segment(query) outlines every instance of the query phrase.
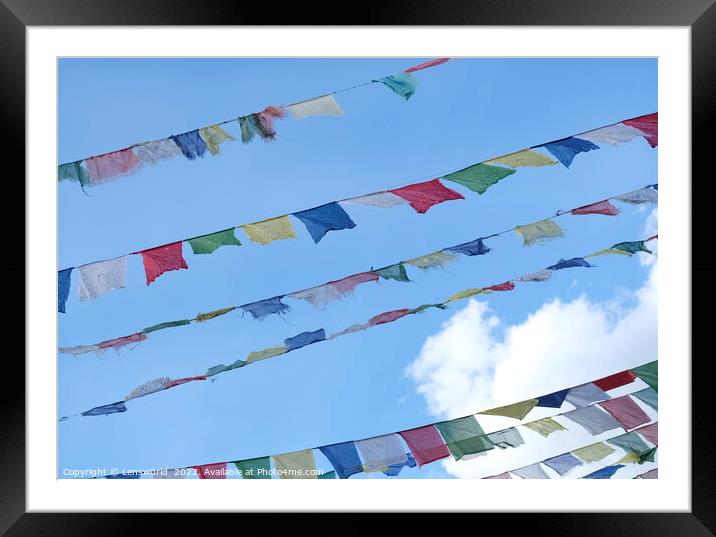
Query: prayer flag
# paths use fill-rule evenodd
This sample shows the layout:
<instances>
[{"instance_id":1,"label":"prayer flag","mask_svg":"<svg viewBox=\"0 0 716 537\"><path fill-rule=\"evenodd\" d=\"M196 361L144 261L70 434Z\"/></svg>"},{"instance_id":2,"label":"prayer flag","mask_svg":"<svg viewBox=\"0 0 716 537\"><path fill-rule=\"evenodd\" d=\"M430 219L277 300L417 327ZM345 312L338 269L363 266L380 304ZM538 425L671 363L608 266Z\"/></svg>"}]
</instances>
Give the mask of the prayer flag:
<instances>
[{"instance_id":1,"label":"prayer flag","mask_svg":"<svg viewBox=\"0 0 716 537\"><path fill-rule=\"evenodd\" d=\"M619 436L607 440L608 443L621 448L627 452L639 455L645 454L646 452L650 451L650 447L645 443L637 433L637 432L632 431Z\"/></svg>"},{"instance_id":2,"label":"prayer flag","mask_svg":"<svg viewBox=\"0 0 716 537\"><path fill-rule=\"evenodd\" d=\"M442 251L422 256L421 257L406 261L404 263L426 270L437 267L441 268L454 261L458 258L455 255L446 253Z\"/></svg>"},{"instance_id":3,"label":"prayer flag","mask_svg":"<svg viewBox=\"0 0 716 537\"><path fill-rule=\"evenodd\" d=\"M161 160L165 160L182 155L182 151L172 139L167 138L161 140L146 142L132 147L133 151L144 164L154 165Z\"/></svg>"},{"instance_id":4,"label":"prayer flag","mask_svg":"<svg viewBox=\"0 0 716 537\"><path fill-rule=\"evenodd\" d=\"M288 216L282 216L250 224L246 224L241 227L246 233L250 240L265 245L275 240L292 239L296 238L294 227Z\"/></svg>"},{"instance_id":5,"label":"prayer flag","mask_svg":"<svg viewBox=\"0 0 716 537\"><path fill-rule=\"evenodd\" d=\"M650 185L639 189L613 198L622 202L630 204L658 203L658 190L657 185Z\"/></svg>"},{"instance_id":6,"label":"prayer flag","mask_svg":"<svg viewBox=\"0 0 716 537\"><path fill-rule=\"evenodd\" d=\"M305 300L309 302L314 306L320 309L325 309L328 303L339 300L341 296L335 288L329 284L319 286L292 293L286 296L291 298Z\"/></svg>"},{"instance_id":7,"label":"prayer flag","mask_svg":"<svg viewBox=\"0 0 716 537\"><path fill-rule=\"evenodd\" d=\"M388 280L394 280L404 282L408 282L410 281L403 263L399 263L376 270L372 271L377 274L382 278Z\"/></svg>"},{"instance_id":8,"label":"prayer flag","mask_svg":"<svg viewBox=\"0 0 716 537\"><path fill-rule=\"evenodd\" d=\"M65 309L66 301L69 295L71 280L71 273L74 268L70 268L58 271L58 312L65 313Z\"/></svg>"},{"instance_id":9,"label":"prayer flag","mask_svg":"<svg viewBox=\"0 0 716 537\"><path fill-rule=\"evenodd\" d=\"M580 425L593 435L598 435L604 432L622 427L611 415L595 406L586 406L563 414L564 417Z\"/></svg>"},{"instance_id":10,"label":"prayer flag","mask_svg":"<svg viewBox=\"0 0 716 537\"><path fill-rule=\"evenodd\" d=\"M540 407L559 408L561 407L565 399L569 389L565 389L542 396L538 398L538 402L536 406Z\"/></svg>"},{"instance_id":11,"label":"prayer flag","mask_svg":"<svg viewBox=\"0 0 716 537\"><path fill-rule=\"evenodd\" d=\"M274 466L278 474L280 479L316 479L316 469L314 455L311 449L304 450L277 455L272 456Z\"/></svg>"},{"instance_id":12,"label":"prayer flag","mask_svg":"<svg viewBox=\"0 0 716 537\"><path fill-rule=\"evenodd\" d=\"M389 434L356 441L355 444L363 460L363 466L366 471L375 471L384 468L393 464L404 464L407 460L404 448L397 434Z\"/></svg>"},{"instance_id":13,"label":"prayer flag","mask_svg":"<svg viewBox=\"0 0 716 537\"><path fill-rule=\"evenodd\" d=\"M284 345L265 349L260 351L254 351L250 353L247 357L246 362L247 364L281 355L284 354L288 351L288 347Z\"/></svg>"},{"instance_id":14,"label":"prayer flag","mask_svg":"<svg viewBox=\"0 0 716 537\"><path fill-rule=\"evenodd\" d=\"M404 199L412 206L414 210L421 214L426 212L433 206L437 204L452 200L465 199L462 195L455 191L444 186L438 178L433 180L409 185L401 188L391 190L390 192Z\"/></svg>"},{"instance_id":15,"label":"prayer flag","mask_svg":"<svg viewBox=\"0 0 716 537\"><path fill-rule=\"evenodd\" d=\"M610 203L607 199L599 202L576 208L569 211L573 215L583 215L596 214L614 216L619 214L619 209Z\"/></svg>"},{"instance_id":16,"label":"prayer flag","mask_svg":"<svg viewBox=\"0 0 716 537\"><path fill-rule=\"evenodd\" d=\"M404 70L405 73L409 73L431 67L439 65L450 61L450 58L442 57L444 58L439 58L431 60L415 65Z\"/></svg>"},{"instance_id":17,"label":"prayer flag","mask_svg":"<svg viewBox=\"0 0 716 537\"><path fill-rule=\"evenodd\" d=\"M219 153L219 145L227 140L235 140L235 138L227 133L227 132L218 125L214 125L199 129L199 134L205 143L211 154L215 156Z\"/></svg>"},{"instance_id":18,"label":"prayer flag","mask_svg":"<svg viewBox=\"0 0 716 537\"><path fill-rule=\"evenodd\" d=\"M488 188L506 177L515 173L514 169L497 166L492 166L488 164L479 163L464 169L444 176L443 179L456 182L479 194L483 194Z\"/></svg>"},{"instance_id":19,"label":"prayer flag","mask_svg":"<svg viewBox=\"0 0 716 537\"><path fill-rule=\"evenodd\" d=\"M540 466L540 463L535 463L518 469L512 470L511 469L511 473L513 473L524 479L549 479L549 477Z\"/></svg>"},{"instance_id":20,"label":"prayer flag","mask_svg":"<svg viewBox=\"0 0 716 537\"><path fill-rule=\"evenodd\" d=\"M553 274L552 270L546 269L539 271L518 277L518 281L529 282L541 282L549 280Z\"/></svg>"},{"instance_id":21,"label":"prayer flag","mask_svg":"<svg viewBox=\"0 0 716 537\"><path fill-rule=\"evenodd\" d=\"M106 261L102 261L86 265L79 267L79 300L84 301L97 298L104 295L111 290L125 287L125 283L127 264L127 256Z\"/></svg>"},{"instance_id":22,"label":"prayer flag","mask_svg":"<svg viewBox=\"0 0 716 537\"><path fill-rule=\"evenodd\" d=\"M656 391L649 387L638 392L631 394L652 408L658 411L658 395Z\"/></svg>"},{"instance_id":23,"label":"prayer flag","mask_svg":"<svg viewBox=\"0 0 716 537\"><path fill-rule=\"evenodd\" d=\"M355 227L355 223L350 218L343 208L337 202L333 202L317 207L292 214L303 222L315 243L318 243L328 231L333 230L351 229Z\"/></svg>"},{"instance_id":24,"label":"prayer flag","mask_svg":"<svg viewBox=\"0 0 716 537\"><path fill-rule=\"evenodd\" d=\"M363 466L357 450L355 442L351 441L320 447L319 449L330 462L338 475L342 479L346 479L352 475L363 471Z\"/></svg>"},{"instance_id":25,"label":"prayer flag","mask_svg":"<svg viewBox=\"0 0 716 537\"><path fill-rule=\"evenodd\" d=\"M372 81L382 83L398 95L402 97L407 101L415 92L417 85L417 79L406 72L404 72L375 80Z\"/></svg>"},{"instance_id":26,"label":"prayer flag","mask_svg":"<svg viewBox=\"0 0 716 537\"><path fill-rule=\"evenodd\" d=\"M160 391L167 389L170 379L167 377L161 377L142 384L136 388L125 397L125 401L151 394Z\"/></svg>"},{"instance_id":27,"label":"prayer flag","mask_svg":"<svg viewBox=\"0 0 716 537\"><path fill-rule=\"evenodd\" d=\"M340 202L344 204L354 204L367 205L382 208L391 208L400 205L404 205L408 203L408 201L393 193L388 191L385 191L347 199Z\"/></svg>"},{"instance_id":28,"label":"prayer flag","mask_svg":"<svg viewBox=\"0 0 716 537\"><path fill-rule=\"evenodd\" d=\"M653 423L639 428L635 431L640 434L646 438L650 442L656 446L658 446L658 421Z\"/></svg>"},{"instance_id":29,"label":"prayer flag","mask_svg":"<svg viewBox=\"0 0 716 537\"><path fill-rule=\"evenodd\" d=\"M522 226L519 225L515 227L516 233L522 236L524 242L523 246L530 246L534 244L542 242L545 240L564 237L564 232L557 223L550 219L540 221Z\"/></svg>"},{"instance_id":30,"label":"prayer flag","mask_svg":"<svg viewBox=\"0 0 716 537\"><path fill-rule=\"evenodd\" d=\"M449 456L450 452L434 424L425 426L399 432L398 434L403 438L409 447L412 454L420 467L424 465Z\"/></svg>"},{"instance_id":31,"label":"prayer flag","mask_svg":"<svg viewBox=\"0 0 716 537\"><path fill-rule=\"evenodd\" d=\"M58 166L58 181L68 180L78 181L82 187L88 186L91 180L90 175L86 168L82 166L82 160L69 163Z\"/></svg>"},{"instance_id":32,"label":"prayer flag","mask_svg":"<svg viewBox=\"0 0 716 537\"><path fill-rule=\"evenodd\" d=\"M112 178L131 174L141 168L142 163L135 153L130 149L125 149L113 152L98 156L88 158L84 162L91 179L91 184L94 185Z\"/></svg>"},{"instance_id":33,"label":"prayer flag","mask_svg":"<svg viewBox=\"0 0 716 537\"><path fill-rule=\"evenodd\" d=\"M231 228L214 233L189 239L187 241L190 245L194 254L210 254L222 246L227 245L233 245L240 246L241 244L234 234L234 228Z\"/></svg>"},{"instance_id":34,"label":"prayer flag","mask_svg":"<svg viewBox=\"0 0 716 537\"><path fill-rule=\"evenodd\" d=\"M374 326L387 323L392 322L410 313L410 309L400 309L383 313L373 317L368 321L369 326Z\"/></svg>"},{"instance_id":35,"label":"prayer flag","mask_svg":"<svg viewBox=\"0 0 716 537\"><path fill-rule=\"evenodd\" d=\"M630 396L626 395L621 397L616 398L600 403L600 406L610 414L622 425L624 429L632 429L640 425L642 425L651 421L649 417Z\"/></svg>"},{"instance_id":36,"label":"prayer flag","mask_svg":"<svg viewBox=\"0 0 716 537\"><path fill-rule=\"evenodd\" d=\"M529 149L524 150L512 153L483 162L489 165L496 164L500 164L512 167L512 168L523 167L537 167L557 164L558 163L545 155L539 152Z\"/></svg>"},{"instance_id":37,"label":"prayer flag","mask_svg":"<svg viewBox=\"0 0 716 537\"><path fill-rule=\"evenodd\" d=\"M601 460L615 452L615 449L602 442L599 442L579 449L572 450L572 454L578 457L583 461L589 463Z\"/></svg>"},{"instance_id":38,"label":"prayer flag","mask_svg":"<svg viewBox=\"0 0 716 537\"><path fill-rule=\"evenodd\" d=\"M620 464L615 464L603 468L584 476L584 479L609 479L615 474L617 470L625 466Z\"/></svg>"},{"instance_id":39,"label":"prayer flag","mask_svg":"<svg viewBox=\"0 0 716 537\"><path fill-rule=\"evenodd\" d=\"M504 449L510 447L515 448L525 443L517 428L510 428L494 432L488 434L487 438L496 446Z\"/></svg>"},{"instance_id":40,"label":"prayer flag","mask_svg":"<svg viewBox=\"0 0 716 537\"><path fill-rule=\"evenodd\" d=\"M638 252L643 252L651 254L653 252L647 248L644 241L635 241L631 242L624 242L616 244L611 247L612 249L625 252L629 254L634 254Z\"/></svg>"},{"instance_id":41,"label":"prayer flag","mask_svg":"<svg viewBox=\"0 0 716 537\"><path fill-rule=\"evenodd\" d=\"M189 269L182 255L182 242L176 242L174 243L138 252L142 257L145 270L147 285L150 285L154 280L165 272L183 269Z\"/></svg>"},{"instance_id":42,"label":"prayer flag","mask_svg":"<svg viewBox=\"0 0 716 537\"><path fill-rule=\"evenodd\" d=\"M237 470L243 479L271 479L271 470L270 457L266 456L256 458L238 461L234 461L234 464Z\"/></svg>"},{"instance_id":43,"label":"prayer flag","mask_svg":"<svg viewBox=\"0 0 716 537\"><path fill-rule=\"evenodd\" d=\"M290 311L290 307L287 305L281 302L282 296L279 296L239 306L243 311L251 314L254 319L262 320L269 315L274 314L283 314Z\"/></svg>"},{"instance_id":44,"label":"prayer flag","mask_svg":"<svg viewBox=\"0 0 716 537\"><path fill-rule=\"evenodd\" d=\"M658 113L651 114L642 116L629 120L622 121L623 124L637 129L642 132L644 137L652 148L658 147Z\"/></svg>"},{"instance_id":45,"label":"prayer flag","mask_svg":"<svg viewBox=\"0 0 716 537\"><path fill-rule=\"evenodd\" d=\"M562 430L568 430L562 425L550 417L523 424L524 427L538 433L547 438L551 433Z\"/></svg>"},{"instance_id":46,"label":"prayer flag","mask_svg":"<svg viewBox=\"0 0 716 537\"><path fill-rule=\"evenodd\" d=\"M587 140L596 144L608 144L616 146L622 143L630 141L636 137L640 137L644 134L633 126L625 125L623 122L612 125L596 129L575 136L581 139Z\"/></svg>"},{"instance_id":47,"label":"prayer flag","mask_svg":"<svg viewBox=\"0 0 716 537\"><path fill-rule=\"evenodd\" d=\"M288 347L287 352L321 341L325 340L325 332L323 328L312 332L307 331L286 339L284 344Z\"/></svg>"},{"instance_id":48,"label":"prayer flag","mask_svg":"<svg viewBox=\"0 0 716 537\"><path fill-rule=\"evenodd\" d=\"M494 447L473 415L461 418L434 424L443 437L447 446L455 459L459 460L466 455L478 453L493 449Z\"/></svg>"},{"instance_id":49,"label":"prayer flag","mask_svg":"<svg viewBox=\"0 0 716 537\"><path fill-rule=\"evenodd\" d=\"M118 402L93 408L87 411L81 413L82 416L94 416L105 415L124 412L127 410L124 401L120 401Z\"/></svg>"},{"instance_id":50,"label":"prayer flag","mask_svg":"<svg viewBox=\"0 0 716 537\"><path fill-rule=\"evenodd\" d=\"M198 322L204 322L225 314L235 310L237 307L226 307L228 308L223 308L215 310L210 312L197 314L195 320Z\"/></svg>"},{"instance_id":51,"label":"prayer flag","mask_svg":"<svg viewBox=\"0 0 716 537\"><path fill-rule=\"evenodd\" d=\"M588 383L569 389L566 398L567 402L571 403L576 407L585 407L599 401L609 400L610 396L593 383Z\"/></svg>"},{"instance_id":52,"label":"prayer flag","mask_svg":"<svg viewBox=\"0 0 716 537\"><path fill-rule=\"evenodd\" d=\"M370 282L377 282L379 278L378 274L374 272L362 272L364 273L359 273L334 281L328 283L335 289L339 296L343 296L352 293L359 284Z\"/></svg>"},{"instance_id":53,"label":"prayer flag","mask_svg":"<svg viewBox=\"0 0 716 537\"><path fill-rule=\"evenodd\" d=\"M200 135L198 130L193 130L193 131L171 136L170 137L179 148L186 158L190 160L195 160L197 156L202 158L208 146Z\"/></svg>"},{"instance_id":54,"label":"prayer flag","mask_svg":"<svg viewBox=\"0 0 716 537\"><path fill-rule=\"evenodd\" d=\"M469 256L483 255L491 251L491 248L486 247L483 242L481 238L469 242L455 246L444 249L449 252L460 253Z\"/></svg>"},{"instance_id":55,"label":"prayer flag","mask_svg":"<svg viewBox=\"0 0 716 537\"><path fill-rule=\"evenodd\" d=\"M582 464L582 462L570 453L567 453L542 461L542 463L556 471L561 476L563 476L573 468Z\"/></svg>"},{"instance_id":56,"label":"prayer flag","mask_svg":"<svg viewBox=\"0 0 716 537\"><path fill-rule=\"evenodd\" d=\"M301 119L312 116L342 116L343 112L333 94L329 94L300 102L286 107L295 119Z\"/></svg>"},{"instance_id":57,"label":"prayer flag","mask_svg":"<svg viewBox=\"0 0 716 537\"><path fill-rule=\"evenodd\" d=\"M521 420L537 405L538 401L537 399L531 399L506 406L495 408L480 412L480 414L495 415L509 417L516 419Z\"/></svg>"},{"instance_id":58,"label":"prayer flag","mask_svg":"<svg viewBox=\"0 0 716 537\"><path fill-rule=\"evenodd\" d=\"M635 374L650 387L655 391L658 392L658 361L654 361L630 370Z\"/></svg>"},{"instance_id":59,"label":"prayer flag","mask_svg":"<svg viewBox=\"0 0 716 537\"><path fill-rule=\"evenodd\" d=\"M547 270L551 270L554 271L568 268L585 267L590 268L593 266L582 258L573 258L569 260L560 259L560 261L554 265L547 267Z\"/></svg>"},{"instance_id":60,"label":"prayer flag","mask_svg":"<svg viewBox=\"0 0 716 537\"><path fill-rule=\"evenodd\" d=\"M168 328L182 326L190 324L192 322L187 319L186 320L182 320L167 322L160 323L143 329L142 331L146 334L151 333L151 332Z\"/></svg>"},{"instance_id":61,"label":"prayer flag","mask_svg":"<svg viewBox=\"0 0 716 537\"><path fill-rule=\"evenodd\" d=\"M602 390L608 391L632 383L637 377L630 371L626 370L612 375L607 376L593 382L593 384Z\"/></svg>"},{"instance_id":62,"label":"prayer flag","mask_svg":"<svg viewBox=\"0 0 716 537\"><path fill-rule=\"evenodd\" d=\"M572 137L544 144L536 147L544 147L567 168L569 168L575 156L580 153L599 149L599 147L590 141Z\"/></svg>"}]
</instances>

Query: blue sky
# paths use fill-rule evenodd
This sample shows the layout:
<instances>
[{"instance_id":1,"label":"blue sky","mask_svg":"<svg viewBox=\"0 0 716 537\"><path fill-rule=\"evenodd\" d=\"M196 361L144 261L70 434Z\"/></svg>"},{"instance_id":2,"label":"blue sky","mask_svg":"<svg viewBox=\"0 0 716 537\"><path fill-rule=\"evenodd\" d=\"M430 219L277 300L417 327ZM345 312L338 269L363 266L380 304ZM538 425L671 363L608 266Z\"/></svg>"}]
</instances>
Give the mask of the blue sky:
<instances>
[{"instance_id":1,"label":"blue sky","mask_svg":"<svg viewBox=\"0 0 716 537\"><path fill-rule=\"evenodd\" d=\"M407 103L380 84L371 85L337 95L345 116L279 120L275 143L224 143L219 156L188 161L178 158L83 193L75 183L59 185L59 268L78 265L326 203L334 200L432 178L487 158L657 110L657 60L648 59L466 59L416 73L418 91ZM371 330L319 344L218 377L215 382L194 383L128 403L128 412L116 416L78 418L59 424L58 475L65 468L135 468L178 467L280 453L401 430L438 420L406 369L420 353L424 342L467 304L459 302L447 311L432 311ZM301 223L295 220L298 239L261 246L237 231L242 247L225 247L210 255L194 256L185 244L184 255L190 269L166 273L147 288L140 257L130 256L127 287L80 305L75 272L66 314L59 316L59 346L81 345L128 334L156 323L286 293L440 249L656 182L658 153L640 139L615 148L608 146L576 157L572 167L523 168L481 196L455 185L466 199L437 205L421 216L407 206L386 209L358 206L346 207L357 228L330 233L316 246ZM320 310L291 300L292 313L256 321L235 312L207 323L158 332L132 350L78 357L58 355L59 416L120 400L137 385L162 375L176 378L203 373L209 366L230 362L308 329L334 332L384 311L436 302L462 289L491 284L623 241L643 238L647 211L623 205L620 217L588 216L560 218L567 238L526 249L516 235L490 240L491 255L461 259L447 268L426 273L408 267L413 283L385 282L360 286L354 296ZM335 90L400 71L422 59L63 59L59 60L59 163L67 162ZM636 260L599 258L597 269L562 271L550 281L480 299L505 323L516 325L554 299L610 301L642 287L650 268ZM440 463L404 472L403 477L448 477ZM551 389L549 378L536 378L534 390ZM583 382L592 379L585 365ZM226 129L238 135L236 123Z\"/></svg>"}]
</instances>

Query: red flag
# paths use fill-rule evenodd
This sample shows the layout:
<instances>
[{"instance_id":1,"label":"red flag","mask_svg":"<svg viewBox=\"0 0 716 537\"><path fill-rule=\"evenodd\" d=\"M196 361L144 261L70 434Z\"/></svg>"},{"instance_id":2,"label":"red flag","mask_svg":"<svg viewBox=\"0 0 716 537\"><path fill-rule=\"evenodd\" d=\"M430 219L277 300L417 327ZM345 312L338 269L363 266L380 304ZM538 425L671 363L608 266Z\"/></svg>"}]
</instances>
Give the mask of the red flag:
<instances>
[{"instance_id":1,"label":"red flag","mask_svg":"<svg viewBox=\"0 0 716 537\"><path fill-rule=\"evenodd\" d=\"M182 269L189 269L182 255L182 241L138 252L143 258L143 262L145 270L147 285L151 284L155 279L165 272Z\"/></svg>"},{"instance_id":2,"label":"red flag","mask_svg":"<svg viewBox=\"0 0 716 537\"><path fill-rule=\"evenodd\" d=\"M498 285L494 285L489 287L484 288L484 290L489 291L510 291L514 289L515 288L515 284L513 282L509 281Z\"/></svg>"},{"instance_id":3,"label":"red flag","mask_svg":"<svg viewBox=\"0 0 716 537\"><path fill-rule=\"evenodd\" d=\"M593 382L594 385L605 391L611 390L624 385L631 383L637 378L635 374L628 370L599 379Z\"/></svg>"},{"instance_id":4,"label":"red flag","mask_svg":"<svg viewBox=\"0 0 716 537\"><path fill-rule=\"evenodd\" d=\"M409 73L431 67L435 66L440 65L449 61L450 61L450 58L439 58L432 60L418 64L408 68L403 72Z\"/></svg>"},{"instance_id":5,"label":"red flag","mask_svg":"<svg viewBox=\"0 0 716 537\"><path fill-rule=\"evenodd\" d=\"M650 418L636 403L632 398L627 395L602 402L598 404L616 419L622 426L626 430L632 429L638 426L649 422Z\"/></svg>"},{"instance_id":6,"label":"red flag","mask_svg":"<svg viewBox=\"0 0 716 537\"><path fill-rule=\"evenodd\" d=\"M622 123L640 130L651 147L658 147L658 113L642 116L629 120L622 121Z\"/></svg>"},{"instance_id":7,"label":"red flag","mask_svg":"<svg viewBox=\"0 0 716 537\"><path fill-rule=\"evenodd\" d=\"M166 387L169 388L186 383L194 381L202 380L206 380L209 378L206 376L194 376L196 377L191 377L173 380L166 383Z\"/></svg>"},{"instance_id":8,"label":"red flag","mask_svg":"<svg viewBox=\"0 0 716 537\"><path fill-rule=\"evenodd\" d=\"M147 339L145 334L143 332L139 332L134 334L113 339L101 342L97 345L99 349L113 348L116 350L127 345L134 343L138 343L143 341Z\"/></svg>"},{"instance_id":9,"label":"red flag","mask_svg":"<svg viewBox=\"0 0 716 537\"><path fill-rule=\"evenodd\" d=\"M599 202L577 208L570 211L572 215L602 214L603 215L614 216L619 214L619 209L611 204L607 199Z\"/></svg>"},{"instance_id":10,"label":"red flag","mask_svg":"<svg viewBox=\"0 0 716 537\"><path fill-rule=\"evenodd\" d=\"M658 422L656 422L636 429L635 431L643 436L649 441L658 447Z\"/></svg>"},{"instance_id":11,"label":"red flag","mask_svg":"<svg viewBox=\"0 0 716 537\"><path fill-rule=\"evenodd\" d=\"M197 466L192 467L197 471L197 473L200 479L226 479L226 462Z\"/></svg>"},{"instance_id":12,"label":"red flag","mask_svg":"<svg viewBox=\"0 0 716 537\"><path fill-rule=\"evenodd\" d=\"M405 441L409 447L419 467L434 461L451 456L449 450L437 429L433 424L404 431L398 433Z\"/></svg>"},{"instance_id":13,"label":"red flag","mask_svg":"<svg viewBox=\"0 0 716 537\"><path fill-rule=\"evenodd\" d=\"M419 213L425 213L431 206L450 200L465 199L462 195L455 191L444 186L438 179L425 182L413 184L408 186L392 190L390 192L404 199Z\"/></svg>"},{"instance_id":14,"label":"red flag","mask_svg":"<svg viewBox=\"0 0 716 537\"><path fill-rule=\"evenodd\" d=\"M400 309L382 313L373 317L367 322L371 326L375 326L381 324L388 323L398 319L408 314L412 310L408 309Z\"/></svg>"}]
</instances>

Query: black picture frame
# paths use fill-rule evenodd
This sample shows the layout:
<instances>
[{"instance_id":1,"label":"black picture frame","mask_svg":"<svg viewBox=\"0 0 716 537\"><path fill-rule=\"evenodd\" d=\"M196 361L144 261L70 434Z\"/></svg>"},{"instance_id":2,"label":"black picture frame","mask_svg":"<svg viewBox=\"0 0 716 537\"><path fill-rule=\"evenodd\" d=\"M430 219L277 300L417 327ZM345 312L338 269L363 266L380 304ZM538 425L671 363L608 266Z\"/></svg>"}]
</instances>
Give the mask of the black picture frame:
<instances>
[{"instance_id":1,"label":"black picture frame","mask_svg":"<svg viewBox=\"0 0 716 537\"><path fill-rule=\"evenodd\" d=\"M692 227L693 231L692 290L683 282L674 282L693 297L692 347L709 337L713 315L708 312L716 270L709 264L704 246L708 244L709 191L710 128L714 120L716 77L716 7L713 0L684 0L677 2L662 0L536 0L466 1L442 0L438 2L392 2L368 3L361 9L352 9L351 25L487 25L686 26L692 29L692 176L700 178L699 195L692 197ZM311 11L300 5L283 5L273 10L263 4L205 0L122 0L0 0L0 121L6 163L18 164L18 169L5 168L6 204L1 212L5 230L13 230L5 245L18 243L18 222L24 222L23 204L16 201L24 197L24 156L25 108L25 30L26 26L178 25L345 24L342 20L316 20L314 13L348 13L344 6L332 4L334 9L323 10L317 2L311 2ZM0 268L4 284L6 341L0 409L0 535L16 536L69 535L126 535L136 531L146 532L152 524L161 524L165 533L176 529L208 531L206 524L181 515L63 514L25 514L25 369L19 353L8 352L7 342L22 340L25 318L24 287L17 283L25 280L24 252L15 247ZM606 531L615 536L704 536L716 534L716 465L710 440L714 433L713 404L711 397L710 352L693 352L691 360L692 382L692 492L690 513L515 514L483 515L483 520L498 523L506 530L518 523L527 525L531 534L603 536ZM376 522L358 522L352 529L365 531ZM680 360L688 367L689 356L668 356L663 359ZM315 523L299 522L304 528ZM555 509L559 509L559 498L555 498ZM212 521L212 527L224 526ZM668 180L690 180L686 177Z\"/></svg>"}]
</instances>

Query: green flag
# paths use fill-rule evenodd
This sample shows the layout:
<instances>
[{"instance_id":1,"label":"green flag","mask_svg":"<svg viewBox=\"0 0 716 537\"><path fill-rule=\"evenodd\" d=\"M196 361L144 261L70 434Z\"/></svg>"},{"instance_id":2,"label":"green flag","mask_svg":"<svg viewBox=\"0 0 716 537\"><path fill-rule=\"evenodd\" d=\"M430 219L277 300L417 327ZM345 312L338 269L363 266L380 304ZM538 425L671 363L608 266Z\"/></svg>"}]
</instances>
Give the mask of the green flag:
<instances>
[{"instance_id":1,"label":"green flag","mask_svg":"<svg viewBox=\"0 0 716 537\"><path fill-rule=\"evenodd\" d=\"M161 330L166 328L182 326L190 324L191 320L177 320L179 321L166 322L160 323L143 329L143 333L147 334L154 331Z\"/></svg>"},{"instance_id":2,"label":"green flag","mask_svg":"<svg viewBox=\"0 0 716 537\"><path fill-rule=\"evenodd\" d=\"M654 361L630 370L654 390L658 392L658 361Z\"/></svg>"},{"instance_id":3,"label":"green flag","mask_svg":"<svg viewBox=\"0 0 716 537\"><path fill-rule=\"evenodd\" d=\"M652 253L646 246L644 241L635 241L631 242L623 242L612 246L611 248L617 250L629 253L630 254L634 254L638 252L645 252L650 254Z\"/></svg>"},{"instance_id":4,"label":"green flag","mask_svg":"<svg viewBox=\"0 0 716 537\"><path fill-rule=\"evenodd\" d=\"M271 472L270 457L266 456L257 458L239 461L234 461L234 464L241 475L242 479L271 479Z\"/></svg>"},{"instance_id":5,"label":"green flag","mask_svg":"<svg viewBox=\"0 0 716 537\"><path fill-rule=\"evenodd\" d=\"M488 438L474 416L468 416L463 418L437 423L435 425L443 437L450 451L456 460L459 460L466 455L478 453L489 450L495 447Z\"/></svg>"},{"instance_id":6,"label":"green flag","mask_svg":"<svg viewBox=\"0 0 716 537\"><path fill-rule=\"evenodd\" d=\"M403 263L399 263L397 264L391 265L377 270L371 271L374 272L384 279L390 279L403 282L408 282L410 281Z\"/></svg>"},{"instance_id":7,"label":"green flag","mask_svg":"<svg viewBox=\"0 0 716 537\"><path fill-rule=\"evenodd\" d=\"M235 236L233 227L219 232L190 239L186 241L191 245L194 254L210 254L222 246L227 245L241 245L240 241Z\"/></svg>"},{"instance_id":8,"label":"green flag","mask_svg":"<svg viewBox=\"0 0 716 537\"><path fill-rule=\"evenodd\" d=\"M480 194L482 194L491 186L508 176L515 173L515 170L502 167L489 165L480 163L454 173L444 176L444 179L458 183Z\"/></svg>"}]
</instances>

